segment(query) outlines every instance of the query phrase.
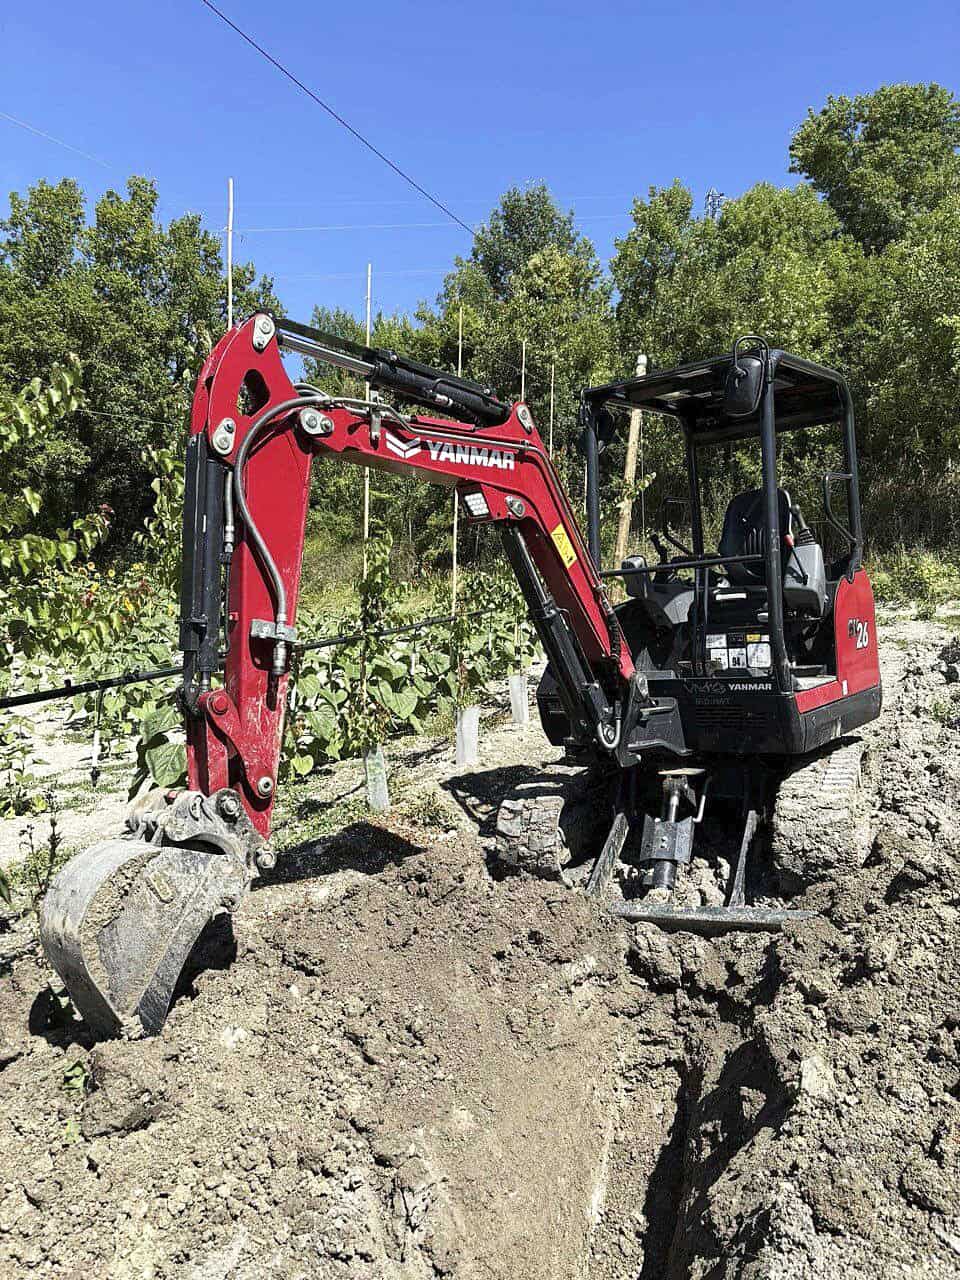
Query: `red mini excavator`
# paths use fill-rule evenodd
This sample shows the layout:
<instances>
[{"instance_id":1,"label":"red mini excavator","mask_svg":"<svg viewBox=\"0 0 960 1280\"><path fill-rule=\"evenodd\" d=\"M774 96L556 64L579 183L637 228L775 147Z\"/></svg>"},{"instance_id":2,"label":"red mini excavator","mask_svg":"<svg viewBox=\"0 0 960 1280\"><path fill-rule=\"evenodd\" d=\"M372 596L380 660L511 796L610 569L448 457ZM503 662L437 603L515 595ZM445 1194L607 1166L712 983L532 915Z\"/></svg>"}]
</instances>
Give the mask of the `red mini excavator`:
<instances>
[{"instance_id":1,"label":"red mini excavator","mask_svg":"<svg viewBox=\"0 0 960 1280\"><path fill-rule=\"evenodd\" d=\"M256 874L276 861L267 844L279 762L290 657L298 643L296 608L313 455L404 473L458 490L468 520L496 524L549 663L537 697L546 737L565 750L566 770L505 798L498 820L497 854L507 864L580 882L624 917L695 929L775 928L797 912L781 902L746 902L746 857L759 824L787 805L778 867L788 896L802 888L818 796L839 805L856 770L845 753L848 732L879 714L880 686L871 589L863 571L853 412L841 376L750 339L714 360L587 390L580 406L588 479L588 545L526 405L503 403L487 388L379 349L358 347L299 324L258 314L226 334L198 377L187 446L180 643L184 656L181 702L187 735L188 790L155 794L128 819L128 832L78 855L60 872L45 900L40 924L44 948L83 1016L98 1035L159 1030L188 955L211 917L237 909ZM615 610L607 599L600 567L598 454L616 426L616 410L640 406L670 416L685 441L693 517L693 544L651 566L635 556L620 567L630 598ZM826 514L845 539L845 552L829 565L810 527L775 475L778 431L827 421L841 423L846 466L822 479ZM763 484L731 501L716 553L704 550L697 475L699 449L751 437L760 440ZM685 904L679 891L708 799L725 795L740 803L744 828L723 901ZM366 379L369 398L336 397L289 377L280 358L283 350L331 363ZM445 416L421 416L378 399L383 390ZM833 511L830 486L845 485L846 525Z\"/></svg>"}]
</instances>

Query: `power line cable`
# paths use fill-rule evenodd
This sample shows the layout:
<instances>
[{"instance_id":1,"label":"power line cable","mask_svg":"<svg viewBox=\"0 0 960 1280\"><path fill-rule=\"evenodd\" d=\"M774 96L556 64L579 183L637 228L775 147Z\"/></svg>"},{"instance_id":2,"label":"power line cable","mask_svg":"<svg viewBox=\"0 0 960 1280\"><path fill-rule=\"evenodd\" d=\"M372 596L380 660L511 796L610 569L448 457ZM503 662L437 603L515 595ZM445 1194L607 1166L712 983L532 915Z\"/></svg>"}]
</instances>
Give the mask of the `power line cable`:
<instances>
[{"instance_id":1,"label":"power line cable","mask_svg":"<svg viewBox=\"0 0 960 1280\"><path fill-rule=\"evenodd\" d=\"M297 77L209 0L200 0L203 4L305 94L400 177L472 237L474 230L464 222L441 201L418 183Z\"/></svg>"},{"instance_id":2,"label":"power line cable","mask_svg":"<svg viewBox=\"0 0 960 1280\"><path fill-rule=\"evenodd\" d=\"M265 233L313 232L386 230L409 229L449 229L449 223L430 222L430 223L352 224L338 224L291 226L260 226L235 228L236 234Z\"/></svg>"},{"instance_id":3,"label":"power line cable","mask_svg":"<svg viewBox=\"0 0 960 1280\"><path fill-rule=\"evenodd\" d=\"M99 157L78 148L48 133L25 121L6 112L0 111L0 117L30 132L71 152L110 170L115 170L115 166Z\"/></svg>"},{"instance_id":4,"label":"power line cable","mask_svg":"<svg viewBox=\"0 0 960 1280\"><path fill-rule=\"evenodd\" d=\"M274 280L347 280L365 278L365 271L354 271L327 273L294 273L282 272L273 274ZM377 272L379 278L390 277L405 277L440 274L450 271L449 263L430 267L414 268L381 271Z\"/></svg>"},{"instance_id":5,"label":"power line cable","mask_svg":"<svg viewBox=\"0 0 960 1280\"><path fill-rule=\"evenodd\" d=\"M421 229L436 229L449 230L449 223L413 223L369 224L327 224L292 226L253 226L235 228L235 233L239 236L251 234L280 233L316 233ZM596 214L574 219L575 224L598 221L613 221L630 217L629 213L625 211L611 214Z\"/></svg>"},{"instance_id":6,"label":"power line cable","mask_svg":"<svg viewBox=\"0 0 960 1280\"><path fill-rule=\"evenodd\" d=\"M349 206L368 206L372 207L393 206L412 206L419 203L413 200L377 199L329 198L324 197L324 204L334 207ZM573 203L577 201L629 201L635 199L635 194L614 194L593 193L584 195L554 196L558 204ZM249 209L316 208L317 200L277 201L245 201L244 206ZM499 196L487 197L459 197L457 202L461 204L482 204L496 211ZM215 209L219 212L219 205L205 202L199 207L205 212Z\"/></svg>"}]
</instances>

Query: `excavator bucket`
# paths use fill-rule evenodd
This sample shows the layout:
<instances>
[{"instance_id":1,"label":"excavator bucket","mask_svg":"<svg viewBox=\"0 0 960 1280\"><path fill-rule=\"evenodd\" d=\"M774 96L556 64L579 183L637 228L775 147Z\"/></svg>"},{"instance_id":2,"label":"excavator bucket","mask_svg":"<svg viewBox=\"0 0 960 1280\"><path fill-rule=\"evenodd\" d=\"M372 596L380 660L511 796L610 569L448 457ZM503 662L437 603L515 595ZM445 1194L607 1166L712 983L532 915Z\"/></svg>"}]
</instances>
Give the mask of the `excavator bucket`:
<instances>
[{"instance_id":1,"label":"excavator bucket","mask_svg":"<svg viewBox=\"0 0 960 1280\"><path fill-rule=\"evenodd\" d=\"M66 986L74 1005L98 1039L126 1034L155 1034L163 1024L184 965L202 930L215 915L238 908L252 877L240 843L227 837L225 821L208 798L186 792L172 807L139 822L137 834L150 834L154 839L127 838L107 840L73 857L56 876L45 898L40 917L40 935L47 958ZM205 841L186 844L161 843L165 835L189 839L192 827L205 827ZM229 820L234 827L244 820L238 814Z\"/></svg>"},{"instance_id":2,"label":"excavator bucket","mask_svg":"<svg viewBox=\"0 0 960 1280\"><path fill-rule=\"evenodd\" d=\"M183 967L202 929L228 902L242 897L247 882L233 860L215 851L157 847L140 841L113 839L76 856L61 870L45 899L40 922L41 939L48 959L63 981L75 1006L97 1037L108 1038L130 1031L154 1035L162 1026Z\"/></svg>"}]
</instances>

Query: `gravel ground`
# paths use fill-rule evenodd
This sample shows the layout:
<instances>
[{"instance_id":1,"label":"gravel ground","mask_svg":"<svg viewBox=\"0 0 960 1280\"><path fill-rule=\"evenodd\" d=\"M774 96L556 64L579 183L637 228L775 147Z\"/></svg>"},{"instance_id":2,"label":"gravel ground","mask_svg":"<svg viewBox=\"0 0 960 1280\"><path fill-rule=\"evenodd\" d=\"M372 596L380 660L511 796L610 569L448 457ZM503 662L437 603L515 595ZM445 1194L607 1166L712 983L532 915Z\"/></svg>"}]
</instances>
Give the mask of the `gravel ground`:
<instances>
[{"instance_id":1,"label":"gravel ground","mask_svg":"<svg viewBox=\"0 0 960 1280\"><path fill-rule=\"evenodd\" d=\"M718 941L617 925L583 897L554 884L491 876L485 859L496 798L551 754L535 730L490 723L480 770L458 776L445 743L425 741L394 747L396 812L380 826L360 813L355 766L333 769L310 794L291 799L279 828L289 853L250 896L234 930L210 929L203 960L158 1039L93 1046L54 991L36 950L11 947L0 988L0 1276L99 1277L121 1280L417 1280L447 1275L460 1280L734 1280L960 1277L960 862L960 708L956 645L945 626L899 619L882 629L886 711L869 733L869 782L876 796L865 865L842 868L803 897L820 916L779 936L732 935Z\"/></svg>"}]
</instances>

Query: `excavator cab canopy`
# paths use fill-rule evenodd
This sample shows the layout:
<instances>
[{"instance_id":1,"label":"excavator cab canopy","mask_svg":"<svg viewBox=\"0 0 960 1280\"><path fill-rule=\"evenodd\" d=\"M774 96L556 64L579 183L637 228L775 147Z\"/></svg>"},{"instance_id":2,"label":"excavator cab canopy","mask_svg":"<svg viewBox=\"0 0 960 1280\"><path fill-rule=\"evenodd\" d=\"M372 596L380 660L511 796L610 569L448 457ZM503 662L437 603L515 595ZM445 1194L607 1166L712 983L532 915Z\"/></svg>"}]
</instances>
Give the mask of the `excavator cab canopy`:
<instances>
[{"instance_id":1,"label":"excavator cab canopy","mask_svg":"<svg viewBox=\"0 0 960 1280\"><path fill-rule=\"evenodd\" d=\"M862 567L862 534L853 405L845 379L836 371L774 348L763 339L750 335L737 339L729 353L584 390L582 401L582 441L587 463L587 521L590 552L600 566L599 454L627 416L614 410L648 409L676 422L683 435L689 495L691 547L666 534L680 556L653 566L634 556L600 576L623 578L631 594L640 587L648 595L664 571L694 574L690 620L694 673L705 673L709 665L709 637L719 630L721 608L729 592L759 597L747 629L768 634L772 652L771 676L780 692L794 691L801 666L792 652L791 631L817 623L827 632L837 583L842 577L851 582ZM840 544L840 555L825 565L823 551L791 497L792 477L778 475L778 437L787 430L839 423L842 441L842 469L825 471L821 477L823 520ZM760 441L761 487L736 495L728 506L718 549L709 552L705 545L703 499L699 476L702 449L752 439ZM840 485L846 490L842 514L838 514L832 496Z\"/></svg>"},{"instance_id":2,"label":"excavator cab canopy","mask_svg":"<svg viewBox=\"0 0 960 1280\"><path fill-rule=\"evenodd\" d=\"M760 434L764 396L762 356L755 351L736 356L727 354L630 379L590 388L583 395L595 415L606 409L645 409L671 417L695 435L697 444L748 438ZM850 395L844 378L836 371L777 349L765 351L767 376L771 380L773 417L776 432L843 421L850 407Z\"/></svg>"},{"instance_id":3,"label":"excavator cab canopy","mask_svg":"<svg viewBox=\"0 0 960 1280\"><path fill-rule=\"evenodd\" d=\"M601 558L599 516L599 455L624 418L612 411L639 409L655 412L675 421L684 435L696 556L703 557L701 498L698 482L698 451L701 447L755 438L760 441L763 478L762 488L765 522L771 533L778 528L777 436L797 428L839 423L842 437L843 469L822 477L824 517L847 547L844 569L849 576L861 567L863 542L853 401L844 377L833 369L768 346L763 339L750 336L736 340L730 353L583 390L581 442L587 461L587 520L589 547L599 569ZM846 488L845 517L841 520L834 512L830 491L840 483Z\"/></svg>"}]
</instances>

